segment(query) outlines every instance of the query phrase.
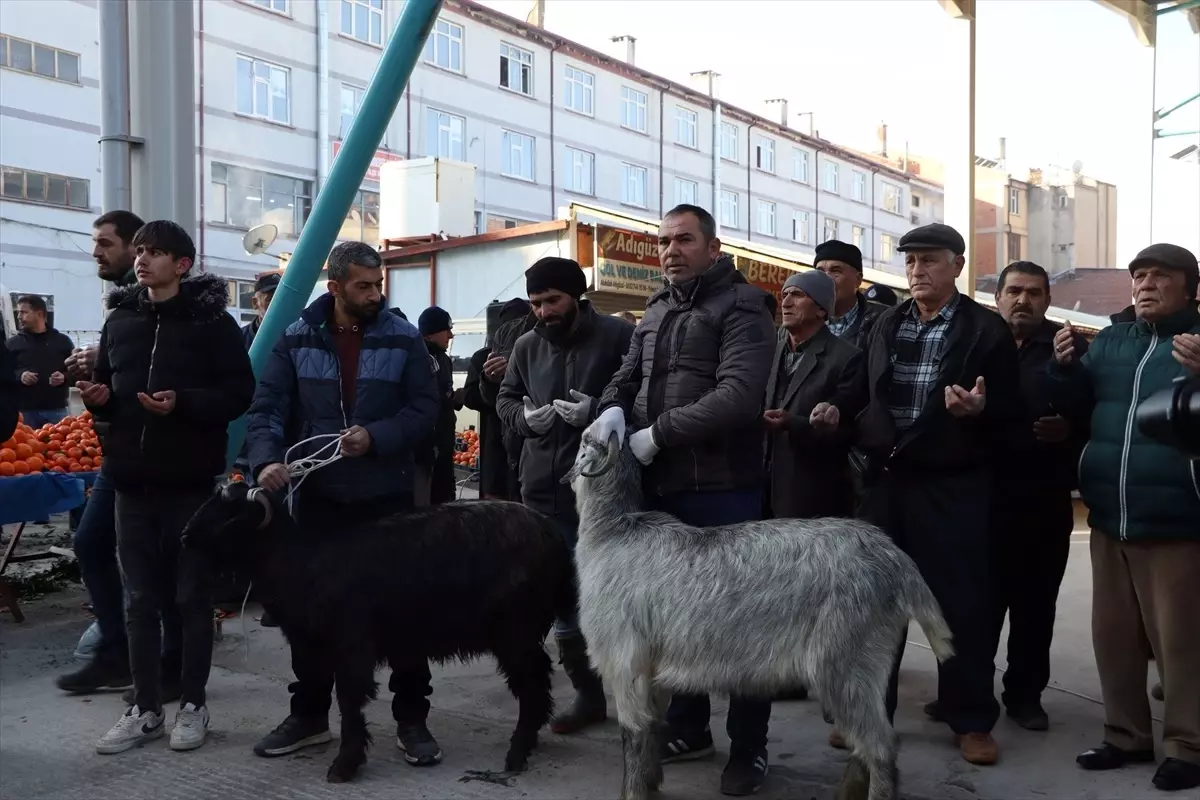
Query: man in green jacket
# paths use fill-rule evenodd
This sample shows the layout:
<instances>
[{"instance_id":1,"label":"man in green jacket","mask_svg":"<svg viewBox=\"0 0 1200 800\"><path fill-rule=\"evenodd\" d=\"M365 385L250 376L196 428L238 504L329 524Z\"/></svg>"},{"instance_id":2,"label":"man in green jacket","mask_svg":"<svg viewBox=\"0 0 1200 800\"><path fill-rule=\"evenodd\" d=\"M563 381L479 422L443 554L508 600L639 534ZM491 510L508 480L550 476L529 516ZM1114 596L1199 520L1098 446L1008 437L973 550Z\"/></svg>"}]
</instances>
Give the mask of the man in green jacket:
<instances>
[{"instance_id":1,"label":"man in green jacket","mask_svg":"<svg viewBox=\"0 0 1200 800\"><path fill-rule=\"evenodd\" d=\"M1164 759L1152 781L1159 790L1177 791L1200 786L1200 637L1196 636L1200 605L1200 463L1143 435L1135 423L1136 408L1145 398L1181 379L1200 374L1200 316L1195 305L1200 274L1195 254L1173 244L1155 244L1143 250L1130 264L1136 321L1116 323L1100 332L1085 356L1076 360L1069 324L1055 336L1055 363L1048 369L1054 405L1068 415L1090 415L1091 437L1080 460L1080 493L1089 510L1093 580L1093 643L1105 706L1104 744L1081 754L1076 761L1087 770L1106 770L1155 759L1151 715L1146 690L1147 654L1142 643L1148 640L1161 674L1164 693Z\"/></svg>"}]
</instances>

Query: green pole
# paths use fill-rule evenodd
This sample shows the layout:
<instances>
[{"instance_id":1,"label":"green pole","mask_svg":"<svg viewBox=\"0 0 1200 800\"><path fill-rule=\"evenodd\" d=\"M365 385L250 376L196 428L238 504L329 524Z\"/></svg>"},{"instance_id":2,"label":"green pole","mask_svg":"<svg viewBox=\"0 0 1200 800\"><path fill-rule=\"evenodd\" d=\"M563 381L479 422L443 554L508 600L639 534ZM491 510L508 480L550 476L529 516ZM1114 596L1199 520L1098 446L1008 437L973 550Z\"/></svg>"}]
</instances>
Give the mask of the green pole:
<instances>
[{"instance_id":1,"label":"green pole","mask_svg":"<svg viewBox=\"0 0 1200 800\"><path fill-rule=\"evenodd\" d=\"M1194 101L1200 100L1200 93L1197 94L1190 97L1170 108L1158 111L1155 115L1156 120L1160 121L1164 119L1180 109Z\"/></svg>"},{"instance_id":2,"label":"green pole","mask_svg":"<svg viewBox=\"0 0 1200 800\"><path fill-rule=\"evenodd\" d=\"M250 359L256 375L260 374L274 345L290 323L298 318L315 286L327 257L398 104L439 12L442 0L407 0L379 61L354 121L331 167L325 184L321 189L250 350ZM227 464L232 465L245 436L245 419L241 418L230 425Z\"/></svg>"}]
</instances>

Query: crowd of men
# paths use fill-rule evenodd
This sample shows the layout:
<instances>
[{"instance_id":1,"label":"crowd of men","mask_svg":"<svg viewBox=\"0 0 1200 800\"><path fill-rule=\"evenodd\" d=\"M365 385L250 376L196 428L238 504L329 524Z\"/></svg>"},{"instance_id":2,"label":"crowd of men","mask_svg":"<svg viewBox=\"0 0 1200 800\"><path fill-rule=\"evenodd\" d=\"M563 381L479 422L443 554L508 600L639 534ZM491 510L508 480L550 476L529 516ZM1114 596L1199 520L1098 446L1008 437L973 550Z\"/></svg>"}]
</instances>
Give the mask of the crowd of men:
<instances>
[{"instance_id":1,"label":"crowd of men","mask_svg":"<svg viewBox=\"0 0 1200 800\"><path fill-rule=\"evenodd\" d=\"M98 744L99 752L121 752L166 734L164 703L180 700L170 747L184 751L204 744L209 718L204 695L212 649L208 574L178 543L180 530L224 470L227 423L247 413L247 437L238 465L248 480L289 500L303 536L327 536L346 525L453 499L454 413L464 405L480 412L481 498L518 500L548 516L571 546L579 524L571 489L561 484L583 437L619 436L643 464L647 506L702 527L773 517L859 516L881 526L913 558L940 603L954 636L956 656L939 667L938 694L924 712L950 728L964 760L986 766L999 758L992 732L1002 707L1021 728L1043 732L1055 603L1067 562L1076 488L1090 510L1094 641L1106 715L1103 743L1077 758L1084 770L1106 770L1155 759L1146 682L1148 659L1157 665L1164 701L1163 759L1152 781L1162 791L1200 786L1200 591L1200 478L1196 461L1144 437L1132 422L1138 401L1187 374L1200 375L1199 272L1195 255L1175 245L1152 244L1131 263L1132 318L1105 328L1092 341L1047 319L1052 287L1046 271L1031 262L1010 263L999 276L995 313L956 288L966 250L962 235L945 224L924 225L901 238L911 298L898 303L877 285L862 293L863 259L857 247L834 240L817 246L814 269L789 276L780 300L749 283L722 250L709 212L684 204L665 215L658 236L664 286L649 298L640 322L598 313L586 297L587 278L574 260L544 257L526 272L526 297L506 301L486 345L472 356L465 387L454 390L448 353L453 321L440 307L425 310L415 327L383 298L380 254L363 243L340 243L328 256L328 288L287 327L255 381L247 355L260 320L240 331L227 313L224 281L192 272L195 248L181 227L114 211L94 223L95 256L101 277L116 282L99 347L23 367L51 407L70 378L104 430L105 463L76 535L76 549L102 632L101 648L82 670L59 678L60 688L77 693L129 686L128 710ZM254 747L258 756L280 756L328 740L332 674L322 654L292 641L291 713ZM765 779L771 698L734 696L726 719L731 751L720 784L726 795L750 795ZM428 663L395 666L390 682L398 746L412 765L437 764L443 752L426 725L432 691ZM604 691L575 618L554 625L560 660L577 694L551 727L567 735L607 718ZM667 713L663 762L704 758L714 752L707 695L674 695ZM339 441L342 458L296 482L287 463L318 453L332 438ZM995 658L1006 613L1010 628L1001 702L993 690ZM887 707L894 716L904 637L899 636ZM276 281L256 285L255 307L265 313ZM34 321L29 337L50 335ZM835 726L828 742L846 746Z\"/></svg>"}]
</instances>

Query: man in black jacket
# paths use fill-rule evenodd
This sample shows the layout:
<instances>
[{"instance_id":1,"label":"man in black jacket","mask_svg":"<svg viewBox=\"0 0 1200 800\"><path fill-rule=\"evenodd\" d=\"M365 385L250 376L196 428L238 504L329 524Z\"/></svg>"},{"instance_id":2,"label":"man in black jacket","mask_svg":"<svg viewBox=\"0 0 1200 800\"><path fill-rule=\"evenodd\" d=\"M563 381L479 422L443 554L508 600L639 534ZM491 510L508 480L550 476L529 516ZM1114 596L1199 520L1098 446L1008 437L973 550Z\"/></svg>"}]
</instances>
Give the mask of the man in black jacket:
<instances>
[{"instance_id":1,"label":"man in black jacket","mask_svg":"<svg viewBox=\"0 0 1200 800\"><path fill-rule=\"evenodd\" d=\"M862 255L859 247L836 240L828 240L815 247L814 267L832 278L836 289L835 305L828 319L828 327L833 334L862 349L869 336L875 320L887 307L867 300L859 289L862 282Z\"/></svg>"},{"instance_id":2,"label":"man in black jacket","mask_svg":"<svg viewBox=\"0 0 1200 800\"><path fill-rule=\"evenodd\" d=\"M965 244L960 234L948 225L934 224L912 230L899 241L913 298L879 315L867 347L870 400L859 421L859 443L868 460L863 515L886 530L914 560L938 601L954 636L956 656L939 667L939 702L933 711L955 731L963 758L974 764L995 764L998 750L990 732L1000 711L994 696L995 604L991 576L990 518L993 474L1022 419L1016 345L1002 318L957 291L955 282L964 265ZM894 714L902 637L888 697L889 714Z\"/></svg>"},{"instance_id":3,"label":"man in black jacket","mask_svg":"<svg viewBox=\"0 0 1200 800\"><path fill-rule=\"evenodd\" d=\"M520 465L522 500L528 506L550 517L572 550L577 542L579 521L572 489L559 482L573 465L584 429L595 419L599 395L618 368L628 348L634 327L620 318L597 314L588 301L580 299L586 290L586 277L577 263L568 259L546 256L526 271L527 291L538 323L534 330L521 336L513 349L499 395L496 411L508 427L519 432L524 441ZM606 704L599 676L591 669L577 617L555 621L555 635L562 663L577 693L573 706L550 722L556 733L572 733L606 718Z\"/></svg>"},{"instance_id":4,"label":"man in black jacket","mask_svg":"<svg viewBox=\"0 0 1200 800\"><path fill-rule=\"evenodd\" d=\"M498 400L499 390L507 371L508 361L518 339L525 333L533 329L538 321L526 302L525 313L518 317L514 306L513 317L499 325L492 338L492 351L481 367L482 379L480 383L480 390L483 400L495 406ZM519 431L510 427L501 419L501 436L503 440L503 447L509 470L509 499L519 501L521 496L519 472L519 463L524 442Z\"/></svg>"},{"instance_id":5,"label":"man in black jacket","mask_svg":"<svg viewBox=\"0 0 1200 800\"><path fill-rule=\"evenodd\" d=\"M20 397L20 408L25 424L37 429L45 424L58 424L68 413L69 384L65 363L75 348L70 338L48 325L46 301L39 295L26 295L18 298L17 308L22 330L8 340L7 344L17 361L17 373L21 384Z\"/></svg>"},{"instance_id":6,"label":"man in black jacket","mask_svg":"<svg viewBox=\"0 0 1200 800\"><path fill-rule=\"evenodd\" d=\"M164 735L165 720L160 692L160 610L165 592L173 592L183 620L182 693L170 748L189 751L204 744L209 722L205 693L211 662L213 626L207 571L203 558L180 547L180 535L190 516L211 494L217 477L225 471L226 427L249 407L256 382L235 320L226 312L227 292L224 280L206 273L183 281L195 259L194 244L184 229L171 221L155 221L143 226L135 236L137 286L117 289L107 297L111 311L102 330L94 377L78 384L87 408L110 425L105 448L105 470L116 491L117 544L127 597L126 615L135 702L96 746L100 754L119 753Z\"/></svg>"},{"instance_id":7,"label":"man in black jacket","mask_svg":"<svg viewBox=\"0 0 1200 800\"><path fill-rule=\"evenodd\" d=\"M16 362L5 342L0 342L0 441L4 441L11 437L18 423L18 410L19 384L16 378Z\"/></svg>"},{"instance_id":8,"label":"man in black jacket","mask_svg":"<svg viewBox=\"0 0 1200 800\"><path fill-rule=\"evenodd\" d=\"M455 499L456 493L454 462L456 415L462 404L453 386L453 364L447 352L453 336L451 316L443 309L434 305L422 312L418 319L418 328L425 342L434 366L440 404L435 428L429 439L417 450L416 459L418 472L415 491L415 505L421 507L449 502Z\"/></svg>"}]
</instances>

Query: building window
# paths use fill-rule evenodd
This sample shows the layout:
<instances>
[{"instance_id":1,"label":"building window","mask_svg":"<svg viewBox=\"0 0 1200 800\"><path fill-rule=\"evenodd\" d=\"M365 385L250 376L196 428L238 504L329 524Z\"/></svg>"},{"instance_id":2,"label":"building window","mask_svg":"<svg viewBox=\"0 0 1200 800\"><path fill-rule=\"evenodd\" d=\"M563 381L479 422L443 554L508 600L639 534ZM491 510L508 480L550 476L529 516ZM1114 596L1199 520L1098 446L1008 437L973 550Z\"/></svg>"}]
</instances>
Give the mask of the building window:
<instances>
[{"instance_id":1,"label":"building window","mask_svg":"<svg viewBox=\"0 0 1200 800\"><path fill-rule=\"evenodd\" d=\"M80 83L80 55L41 44L8 36L0 36L0 66L48 78L76 84Z\"/></svg>"},{"instance_id":2,"label":"building window","mask_svg":"<svg viewBox=\"0 0 1200 800\"><path fill-rule=\"evenodd\" d=\"M792 239L796 242L803 244L810 244L810 216L808 211L795 211L793 215L792 226Z\"/></svg>"},{"instance_id":3,"label":"building window","mask_svg":"<svg viewBox=\"0 0 1200 800\"><path fill-rule=\"evenodd\" d=\"M351 85L342 84L340 95L340 129L339 137L344 140L348 135L351 125L361 106L365 90Z\"/></svg>"},{"instance_id":4,"label":"building window","mask_svg":"<svg viewBox=\"0 0 1200 800\"><path fill-rule=\"evenodd\" d=\"M1056 196L1056 204L1057 208L1062 209L1068 208L1069 202L1069 198L1067 194L1063 193ZM914 201L916 199L914 196Z\"/></svg>"},{"instance_id":5,"label":"building window","mask_svg":"<svg viewBox=\"0 0 1200 800\"><path fill-rule=\"evenodd\" d=\"M856 225L852 227L852 244L861 251L865 250L865 228Z\"/></svg>"},{"instance_id":6,"label":"building window","mask_svg":"<svg viewBox=\"0 0 1200 800\"><path fill-rule=\"evenodd\" d=\"M760 234L774 237L776 234L776 204L772 202L759 200L757 210L757 232Z\"/></svg>"},{"instance_id":7,"label":"building window","mask_svg":"<svg viewBox=\"0 0 1200 800\"><path fill-rule=\"evenodd\" d=\"M860 171L852 171L852 199L859 202L866 202L867 188L866 174Z\"/></svg>"},{"instance_id":8,"label":"building window","mask_svg":"<svg viewBox=\"0 0 1200 800\"><path fill-rule=\"evenodd\" d=\"M675 178L675 205L687 204L696 206L698 198L698 186L697 182L679 178Z\"/></svg>"},{"instance_id":9,"label":"building window","mask_svg":"<svg viewBox=\"0 0 1200 800\"><path fill-rule=\"evenodd\" d=\"M288 14L288 0L247 0L250 4L272 11L283 14Z\"/></svg>"},{"instance_id":10,"label":"building window","mask_svg":"<svg viewBox=\"0 0 1200 800\"><path fill-rule=\"evenodd\" d=\"M824 163L823 182L822 186L825 191L834 193L838 193L838 163L828 161Z\"/></svg>"},{"instance_id":11,"label":"building window","mask_svg":"<svg viewBox=\"0 0 1200 800\"><path fill-rule=\"evenodd\" d=\"M720 158L736 163L738 162L738 127L732 123L722 122L720 132Z\"/></svg>"},{"instance_id":12,"label":"building window","mask_svg":"<svg viewBox=\"0 0 1200 800\"><path fill-rule=\"evenodd\" d=\"M382 45L383 15L383 0L341 0L341 33L361 41L377 45Z\"/></svg>"},{"instance_id":13,"label":"building window","mask_svg":"<svg viewBox=\"0 0 1200 800\"><path fill-rule=\"evenodd\" d=\"M623 204L640 207L646 207L647 185L647 170L643 167L622 163L622 183L621 200Z\"/></svg>"},{"instance_id":14,"label":"building window","mask_svg":"<svg viewBox=\"0 0 1200 800\"><path fill-rule=\"evenodd\" d=\"M698 149L698 116L696 112L682 107L676 107L676 143L694 149Z\"/></svg>"},{"instance_id":15,"label":"building window","mask_svg":"<svg viewBox=\"0 0 1200 800\"><path fill-rule=\"evenodd\" d=\"M255 283L251 281L240 281L231 279L227 281L227 295L229 308L240 310L240 318L244 323L255 319L257 315L253 305L254 289Z\"/></svg>"},{"instance_id":16,"label":"building window","mask_svg":"<svg viewBox=\"0 0 1200 800\"><path fill-rule=\"evenodd\" d=\"M897 186L885 183L882 187L882 206L884 210L894 214L902 214L902 198L901 189Z\"/></svg>"},{"instance_id":17,"label":"building window","mask_svg":"<svg viewBox=\"0 0 1200 800\"><path fill-rule=\"evenodd\" d=\"M375 246L379 244L379 193L359 190L356 195L354 202L348 210L342 227L338 235L338 240L360 241Z\"/></svg>"},{"instance_id":18,"label":"building window","mask_svg":"<svg viewBox=\"0 0 1200 800\"><path fill-rule=\"evenodd\" d=\"M647 107L647 94L628 87L622 87L621 126L642 133L647 133L648 126Z\"/></svg>"},{"instance_id":19,"label":"building window","mask_svg":"<svg viewBox=\"0 0 1200 800\"><path fill-rule=\"evenodd\" d=\"M237 55L237 110L239 114L286 125L290 123L290 106L289 97L290 69L243 55Z\"/></svg>"},{"instance_id":20,"label":"building window","mask_svg":"<svg viewBox=\"0 0 1200 800\"><path fill-rule=\"evenodd\" d=\"M1007 249L1008 247L1007 259L1009 262L1021 260L1021 238L1019 234L1009 232L1007 235Z\"/></svg>"},{"instance_id":21,"label":"building window","mask_svg":"<svg viewBox=\"0 0 1200 800\"><path fill-rule=\"evenodd\" d=\"M27 201L66 208L90 209L90 184L88 180L5 166L0 169L0 196L6 199Z\"/></svg>"},{"instance_id":22,"label":"building window","mask_svg":"<svg viewBox=\"0 0 1200 800\"><path fill-rule=\"evenodd\" d=\"M462 26L439 18L425 45L424 61L440 68L460 73L463 71L463 50L464 30Z\"/></svg>"},{"instance_id":23,"label":"building window","mask_svg":"<svg viewBox=\"0 0 1200 800\"><path fill-rule=\"evenodd\" d=\"M501 171L503 175L531 181L535 180L534 163L534 152L535 142L532 137L522 134L505 130L502 134Z\"/></svg>"},{"instance_id":24,"label":"building window","mask_svg":"<svg viewBox=\"0 0 1200 800\"><path fill-rule=\"evenodd\" d=\"M914 193L911 197L911 205L914 209L920 207L921 203L921 196Z\"/></svg>"},{"instance_id":25,"label":"building window","mask_svg":"<svg viewBox=\"0 0 1200 800\"><path fill-rule=\"evenodd\" d=\"M246 229L265 223L275 224L282 235L295 235L299 233L311 210L312 182L305 180L213 162L212 167L212 190L211 221Z\"/></svg>"},{"instance_id":26,"label":"building window","mask_svg":"<svg viewBox=\"0 0 1200 800\"><path fill-rule=\"evenodd\" d=\"M533 53L505 43L501 43L500 50L500 86L528 96L533 96L533 78L532 73Z\"/></svg>"},{"instance_id":27,"label":"building window","mask_svg":"<svg viewBox=\"0 0 1200 800\"><path fill-rule=\"evenodd\" d=\"M794 148L792 160L792 179L805 184L809 183L809 153L804 150Z\"/></svg>"},{"instance_id":28,"label":"building window","mask_svg":"<svg viewBox=\"0 0 1200 800\"><path fill-rule=\"evenodd\" d=\"M565 190L594 197L594 154L567 146L565 150Z\"/></svg>"},{"instance_id":29,"label":"building window","mask_svg":"<svg viewBox=\"0 0 1200 800\"><path fill-rule=\"evenodd\" d=\"M823 237L822 241L828 241L838 238L838 231L839 225L837 220L826 217L824 223Z\"/></svg>"},{"instance_id":30,"label":"building window","mask_svg":"<svg viewBox=\"0 0 1200 800\"><path fill-rule=\"evenodd\" d=\"M1008 206L1008 213L1012 215L1020 215L1020 199L1019 190L1014 187L1010 187L1009 191Z\"/></svg>"},{"instance_id":31,"label":"building window","mask_svg":"<svg viewBox=\"0 0 1200 800\"><path fill-rule=\"evenodd\" d=\"M755 152L755 166L760 170L771 173L775 173L775 142L771 140L761 136L757 138Z\"/></svg>"},{"instance_id":32,"label":"building window","mask_svg":"<svg viewBox=\"0 0 1200 800\"><path fill-rule=\"evenodd\" d=\"M895 250L895 240L893 236L889 234L881 234L880 239L880 260L886 263L891 262L893 258Z\"/></svg>"},{"instance_id":33,"label":"building window","mask_svg":"<svg viewBox=\"0 0 1200 800\"><path fill-rule=\"evenodd\" d=\"M739 227L740 214L739 211L739 195L735 192L722 190L720 194L719 223L722 227L735 228Z\"/></svg>"},{"instance_id":34,"label":"building window","mask_svg":"<svg viewBox=\"0 0 1200 800\"><path fill-rule=\"evenodd\" d=\"M465 152L465 118L430 108L426 110L427 123L426 156L462 161L466 161Z\"/></svg>"},{"instance_id":35,"label":"building window","mask_svg":"<svg viewBox=\"0 0 1200 800\"><path fill-rule=\"evenodd\" d=\"M594 115L594 88L595 78L592 74L570 66L565 66L565 107L571 110L588 115Z\"/></svg>"}]
</instances>

